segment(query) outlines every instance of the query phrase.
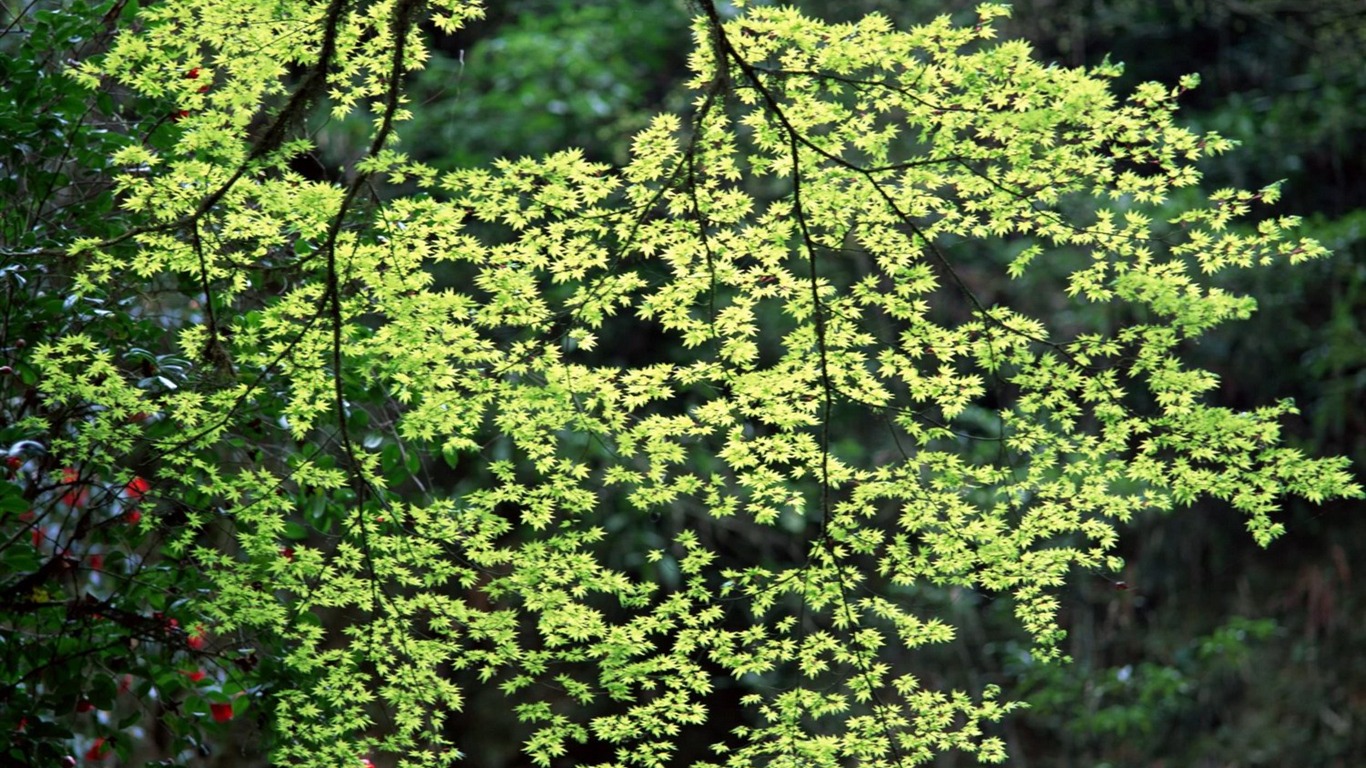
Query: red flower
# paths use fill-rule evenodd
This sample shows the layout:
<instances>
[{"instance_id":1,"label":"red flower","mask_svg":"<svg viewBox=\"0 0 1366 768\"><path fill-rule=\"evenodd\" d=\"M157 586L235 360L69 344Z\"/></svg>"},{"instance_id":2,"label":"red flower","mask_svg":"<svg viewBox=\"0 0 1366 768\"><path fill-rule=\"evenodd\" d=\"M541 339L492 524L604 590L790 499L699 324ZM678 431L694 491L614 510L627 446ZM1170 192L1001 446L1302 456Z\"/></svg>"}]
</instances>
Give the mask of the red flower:
<instances>
[{"instance_id":1,"label":"red flower","mask_svg":"<svg viewBox=\"0 0 1366 768\"><path fill-rule=\"evenodd\" d=\"M128 693L131 689L133 682L133 676L130 674L124 674L120 680L118 687L118 693Z\"/></svg>"},{"instance_id":2,"label":"red flower","mask_svg":"<svg viewBox=\"0 0 1366 768\"><path fill-rule=\"evenodd\" d=\"M150 482L140 477L136 476L124 487L126 497L136 501L142 499L150 487Z\"/></svg>"},{"instance_id":3,"label":"red flower","mask_svg":"<svg viewBox=\"0 0 1366 768\"><path fill-rule=\"evenodd\" d=\"M38 547L45 538L45 535L40 528L36 527L31 531L32 543L34 547Z\"/></svg>"},{"instance_id":4,"label":"red flower","mask_svg":"<svg viewBox=\"0 0 1366 768\"><path fill-rule=\"evenodd\" d=\"M187 640L187 645L190 649L198 651L203 649L205 644L205 629L201 626L196 626L191 632Z\"/></svg>"},{"instance_id":5,"label":"red flower","mask_svg":"<svg viewBox=\"0 0 1366 768\"><path fill-rule=\"evenodd\" d=\"M197 79L200 74L200 68L196 67L187 71L184 78L191 79Z\"/></svg>"},{"instance_id":6,"label":"red flower","mask_svg":"<svg viewBox=\"0 0 1366 768\"><path fill-rule=\"evenodd\" d=\"M82 486L68 491L62 496L62 503L72 507L79 507L84 506L88 499L88 489ZM74 468L63 468L62 484L69 486L76 486L80 479L79 474Z\"/></svg>"},{"instance_id":7,"label":"red flower","mask_svg":"<svg viewBox=\"0 0 1366 768\"><path fill-rule=\"evenodd\" d=\"M124 522L129 525L136 525L142 520L142 513L136 509L131 509L124 513L123 518Z\"/></svg>"},{"instance_id":8,"label":"red flower","mask_svg":"<svg viewBox=\"0 0 1366 768\"><path fill-rule=\"evenodd\" d=\"M98 571L103 569L104 559L102 554L90 554L87 558L88 568L93 571Z\"/></svg>"},{"instance_id":9,"label":"red flower","mask_svg":"<svg viewBox=\"0 0 1366 768\"><path fill-rule=\"evenodd\" d=\"M280 550L280 555L288 561L293 561L295 554L295 550L291 547L285 547Z\"/></svg>"},{"instance_id":10,"label":"red flower","mask_svg":"<svg viewBox=\"0 0 1366 768\"><path fill-rule=\"evenodd\" d=\"M181 120L190 116L190 111L182 109L171 114L169 118L172 122L178 122Z\"/></svg>"},{"instance_id":11,"label":"red flower","mask_svg":"<svg viewBox=\"0 0 1366 768\"><path fill-rule=\"evenodd\" d=\"M187 670L183 670L179 673L186 676L192 683L197 683L201 681L206 677L206 673L200 669L196 669L191 671Z\"/></svg>"},{"instance_id":12,"label":"red flower","mask_svg":"<svg viewBox=\"0 0 1366 768\"><path fill-rule=\"evenodd\" d=\"M232 719L234 715L233 708L231 703L211 703L210 708L213 719L217 722L221 723L226 722Z\"/></svg>"},{"instance_id":13,"label":"red flower","mask_svg":"<svg viewBox=\"0 0 1366 768\"><path fill-rule=\"evenodd\" d=\"M93 703L87 699L81 699L76 703L75 710L79 713L83 713L91 711L94 707Z\"/></svg>"},{"instance_id":14,"label":"red flower","mask_svg":"<svg viewBox=\"0 0 1366 768\"><path fill-rule=\"evenodd\" d=\"M90 761L99 761L104 759L108 756L110 749L106 742L105 737L98 737L94 742L92 746L85 754L85 758Z\"/></svg>"}]
</instances>

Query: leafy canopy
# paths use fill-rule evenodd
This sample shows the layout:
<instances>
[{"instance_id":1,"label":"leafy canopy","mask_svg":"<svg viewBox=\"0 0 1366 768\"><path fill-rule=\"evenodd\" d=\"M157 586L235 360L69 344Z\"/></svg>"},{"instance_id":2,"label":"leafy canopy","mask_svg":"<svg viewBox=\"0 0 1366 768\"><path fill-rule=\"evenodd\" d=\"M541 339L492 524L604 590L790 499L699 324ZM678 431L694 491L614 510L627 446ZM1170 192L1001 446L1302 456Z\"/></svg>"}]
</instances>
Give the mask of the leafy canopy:
<instances>
[{"instance_id":1,"label":"leafy canopy","mask_svg":"<svg viewBox=\"0 0 1366 768\"><path fill-rule=\"evenodd\" d=\"M1196 79L1112 94L1118 64L1078 70L1040 64L1024 42L993 40L1006 6L984 4L970 27L943 18L900 32L878 16L832 26L783 8L753 7L726 21L706 2L695 26L691 115L660 115L635 138L631 161L620 169L588 162L574 150L442 173L403 155L404 80L427 59L422 22L450 32L480 13L468 0L186 1L144 7L103 54L82 60L70 74L92 92L113 89L177 105L165 143L129 142L114 154L119 206L143 222L119 235L76 238L64 250L83 265L73 290L83 298L154 286L137 311L167 314L173 352L195 364L180 386L142 385L107 340L74 330L32 352L48 408L86 407L76 427L52 438L49 450L90 477L126 473L136 453L164 505L140 524L167 535L164 556L205 574L207 589L187 602L229 661L257 648L280 655L269 679L238 664L235 690L270 710L279 764L328 766L390 752L410 766L454 763L461 739L443 726L473 685L498 686L531 732L524 749L541 766L588 740L611 745L613 766L666 766L724 679L743 687L747 717L701 766L916 765L954 748L1000 762L1005 748L987 728L1017 705L986 690L936 691L918 681L915 648L952 640L954 628L905 599L919 586L952 585L1010 597L1040 660L1060 658L1056 590L1073 569L1115 569L1117 525L1212 497L1239 509L1262 545L1284 532L1272 516L1287 493L1314 501L1361 493L1339 459L1312 459L1281 443L1278 421L1295 410L1288 401L1241 413L1207 403L1215 376L1183 365L1179 352L1217 324L1249 316L1255 302L1212 285L1218 271L1324 256L1290 216L1242 223L1255 205L1275 202L1277 187L1196 194L1197 162L1230 144L1175 124L1176 100ZM984 299L964 268L990 250L1009 252L1011 277L1048 267L1070 305L1111 307L1106 313L1045 311ZM372 143L339 184L309 180L290 168L318 119L361 113L373 120ZM674 521L657 547L622 558L605 510ZM653 334L687 355L644 363L617 357L608 346L629 333ZM726 544L755 534L789 541L795 559ZM443 457L457 481L437 484L420 457ZM847 447L871 434L891 449L864 453Z\"/></svg>"}]
</instances>

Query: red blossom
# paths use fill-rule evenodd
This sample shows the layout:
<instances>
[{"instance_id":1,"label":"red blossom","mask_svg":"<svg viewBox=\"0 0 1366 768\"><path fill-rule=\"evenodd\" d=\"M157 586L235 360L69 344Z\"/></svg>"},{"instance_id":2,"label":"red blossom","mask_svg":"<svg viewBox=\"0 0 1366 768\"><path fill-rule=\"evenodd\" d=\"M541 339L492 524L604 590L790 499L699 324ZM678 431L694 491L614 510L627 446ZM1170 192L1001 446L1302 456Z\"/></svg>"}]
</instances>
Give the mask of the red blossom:
<instances>
[{"instance_id":1,"label":"red blossom","mask_svg":"<svg viewBox=\"0 0 1366 768\"><path fill-rule=\"evenodd\" d=\"M99 761L105 759L108 755L110 750L105 737L97 737L90 749L85 754L86 760L93 761Z\"/></svg>"},{"instance_id":2,"label":"red blossom","mask_svg":"<svg viewBox=\"0 0 1366 768\"><path fill-rule=\"evenodd\" d=\"M186 79L197 79L200 74L200 68L196 67L187 71L185 75Z\"/></svg>"},{"instance_id":3,"label":"red blossom","mask_svg":"<svg viewBox=\"0 0 1366 768\"><path fill-rule=\"evenodd\" d=\"M75 710L79 713L85 713L94 709L93 703L87 699L81 699L76 703Z\"/></svg>"},{"instance_id":4,"label":"red blossom","mask_svg":"<svg viewBox=\"0 0 1366 768\"><path fill-rule=\"evenodd\" d=\"M124 487L126 497L136 501L142 499L150 487L150 483L143 478L136 476Z\"/></svg>"},{"instance_id":5,"label":"red blossom","mask_svg":"<svg viewBox=\"0 0 1366 768\"><path fill-rule=\"evenodd\" d=\"M130 674L124 674L120 680L118 687L118 693L128 693L131 689L133 681L133 676Z\"/></svg>"},{"instance_id":6,"label":"red blossom","mask_svg":"<svg viewBox=\"0 0 1366 768\"><path fill-rule=\"evenodd\" d=\"M221 723L226 722L232 719L234 715L233 708L231 703L211 703L210 708L213 719L217 722Z\"/></svg>"},{"instance_id":7,"label":"red blossom","mask_svg":"<svg viewBox=\"0 0 1366 768\"><path fill-rule=\"evenodd\" d=\"M197 683L205 679L206 673L200 669L196 669L194 670L182 670L180 673L188 678L192 683Z\"/></svg>"},{"instance_id":8,"label":"red blossom","mask_svg":"<svg viewBox=\"0 0 1366 768\"><path fill-rule=\"evenodd\" d=\"M89 493L87 488L82 486L68 491L62 495L61 502L72 507L80 507L85 505L88 499ZM76 486L80 479L79 473L74 468L68 467L63 469L62 484L69 486Z\"/></svg>"},{"instance_id":9,"label":"red blossom","mask_svg":"<svg viewBox=\"0 0 1366 768\"><path fill-rule=\"evenodd\" d=\"M142 513L137 509L132 509L127 511L123 515L123 519L126 524L131 525L136 525L142 520Z\"/></svg>"},{"instance_id":10,"label":"red blossom","mask_svg":"<svg viewBox=\"0 0 1366 768\"><path fill-rule=\"evenodd\" d=\"M206 630L201 626L196 626L191 630L190 635L187 640L187 645L190 649L198 651L203 649L205 645L205 638Z\"/></svg>"},{"instance_id":11,"label":"red blossom","mask_svg":"<svg viewBox=\"0 0 1366 768\"><path fill-rule=\"evenodd\" d=\"M289 561L293 561L295 554L295 550L291 547L285 547L280 550L280 556Z\"/></svg>"},{"instance_id":12,"label":"red blossom","mask_svg":"<svg viewBox=\"0 0 1366 768\"><path fill-rule=\"evenodd\" d=\"M102 554L90 554L87 558L87 563L90 570L95 571L102 570L104 563L104 558Z\"/></svg>"}]
</instances>

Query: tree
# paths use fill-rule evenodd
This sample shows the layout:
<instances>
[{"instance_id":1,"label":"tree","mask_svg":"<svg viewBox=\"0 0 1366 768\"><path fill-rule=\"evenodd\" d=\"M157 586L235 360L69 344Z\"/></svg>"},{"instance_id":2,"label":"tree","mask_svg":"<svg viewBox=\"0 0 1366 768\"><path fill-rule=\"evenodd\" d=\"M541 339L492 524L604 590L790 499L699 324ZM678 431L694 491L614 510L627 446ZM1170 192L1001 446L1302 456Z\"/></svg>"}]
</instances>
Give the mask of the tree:
<instances>
[{"instance_id":1,"label":"tree","mask_svg":"<svg viewBox=\"0 0 1366 768\"><path fill-rule=\"evenodd\" d=\"M1243 513L1257 542L1279 536L1278 499L1361 496L1340 459L1310 459L1279 440L1288 401L1241 413L1206 402L1215 377L1180 360L1206 330L1252 313L1255 301L1206 284L1211 273L1324 256L1290 216L1242 223L1277 187L1198 194L1196 162L1230 145L1174 123L1175 100L1197 83L1145 84L1121 101L1107 84L1121 69L1042 66L1023 43L992 41L1006 6L982 5L971 27L943 18L901 33L878 15L836 26L762 6L727 19L705 2L695 26L692 114L654 118L619 169L567 152L439 173L400 152L405 81L425 60L423 24L450 32L480 12L466 0L254 3L199 0L139 9L111 3L48 16L109 47L74 64L58 96L64 110L101 116L60 136L82 155L30 163L69 198L7 222L13 366L6 427L13 482L5 485L6 689L16 761L60 754L73 737L90 759L130 749L145 712L117 702L119 679L168 724L166 752L176 756L248 711L260 714L278 764L453 764L463 743L447 722L476 691L497 689L525 727L525 750L536 764L914 765L954 748L999 762L1005 746L989 725L1015 708L994 686L952 691L925 684L920 658L955 629L923 609L925 589L961 588L1011 601L1038 664L1061 659L1054 592L1072 571L1115 572L1117 527L1137 514L1215 497ZM295 171L318 123L361 111L373 120L369 149L334 183ZM961 263L985 251L1009 253L1008 274L1056 275L1055 296L1011 306L982 295ZM735 728L700 752L687 739L732 705ZM631 333L661 340L649 361L613 348ZM127 717L80 721L84 701ZM112 220L71 201L108 200ZM79 566L106 550L123 560Z\"/></svg>"}]
</instances>

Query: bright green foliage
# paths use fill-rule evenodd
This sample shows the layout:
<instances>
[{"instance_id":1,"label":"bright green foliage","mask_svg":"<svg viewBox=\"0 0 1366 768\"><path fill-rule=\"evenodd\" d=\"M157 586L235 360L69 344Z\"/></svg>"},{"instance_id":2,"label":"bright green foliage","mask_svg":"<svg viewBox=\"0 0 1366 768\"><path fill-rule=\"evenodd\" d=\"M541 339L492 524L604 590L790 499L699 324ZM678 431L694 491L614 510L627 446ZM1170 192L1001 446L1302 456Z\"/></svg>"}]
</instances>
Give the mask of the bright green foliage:
<instances>
[{"instance_id":1,"label":"bright green foliage","mask_svg":"<svg viewBox=\"0 0 1366 768\"><path fill-rule=\"evenodd\" d=\"M282 684L270 693L280 764L341 765L370 753L397 753L408 766L452 763L461 742L442 723L464 700L456 677L498 687L533 731L525 750L541 766L589 739L615 747L614 766L667 766L685 729L706 719L718 675L739 680L749 712L707 766L916 765L952 748L1000 762L1004 745L986 730L1015 706L986 691L930 691L916 680L916 648L953 639L953 628L902 599L916 585L956 585L1010 597L1040 659L1059 658L1055 591L1074 569L1113 569L1118 524L1213 496L1241 511L1261 544L1283 532L1272 516L1286 493L1314 500L1361 493L1338 459L1308 459L1278 439L1289 402L1241 413L1207 404L1214 376L1182 365L1179 352L1212 326L1251 314L1255 302L1208 285L1210 273L1324 255L1288 218L1242 226L1243 217L1277 192L1223 190L1173 219L1163 207L1175 190L1198 183L1194 162L1229 145L1174 123L1179 87L1147 83L1123 101L1109 90L1118 65L1088 71L1041 66L1024 43L992 40L1005 6L983 5L971 27L942 19L902 32L876 16L833 27L784 9L756 8L725 24L709 7L696 26L693 115L656 117L620 170L587 162L573 151L440 175L399 153L393 128L406 115L400 84L423 60L419 3L189 1L155 5L75 76L92 89L110 81L149 96L173 95L186 112L169 147L130 144L119 152L121 205L151 222L125 239L73 241L69 252L88 261L79 290L92 296L129 281L163 282L201 295L203 321L178 325L178 352L200 362L190 387L139 390L89 338L72 333L35 353L48 403L103 406L52 448L71 460L115 467L134 446L120 426L132 412L154 412L176 428L150 440L161 495L192 500L167 549L198 564L213 586L195 605L215 634L282 648ZM958 267L962 254L988 239L1017 247L1012 276L1047 258L1067 265L1059 295L1118 308L1102 328L983 301ZM306 180L288 169L317 106L339 116L365 106L376 118L373 147L340 186ZM682 521L669 545L628 566L609 566L608 506ZM679 341L691 359L634 366L596 348L605 327L626 323ZM769 527L796 538L797 563L757 554L742 566L717 564L726 531ZM482 466L484 482L438 492L424 482L417 455ZM879 423L900 449L893 455L845 456L836 448L848 423ZM444 0L431 7L446 30L477 14L471 2ZM386 179L418 190L389 200L374 193Z\"/></svg>"}]
</instances>

